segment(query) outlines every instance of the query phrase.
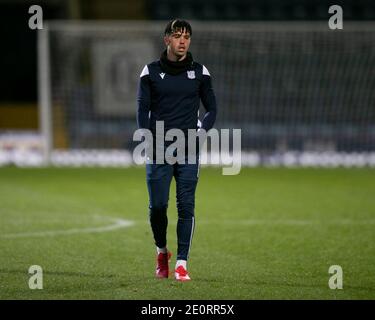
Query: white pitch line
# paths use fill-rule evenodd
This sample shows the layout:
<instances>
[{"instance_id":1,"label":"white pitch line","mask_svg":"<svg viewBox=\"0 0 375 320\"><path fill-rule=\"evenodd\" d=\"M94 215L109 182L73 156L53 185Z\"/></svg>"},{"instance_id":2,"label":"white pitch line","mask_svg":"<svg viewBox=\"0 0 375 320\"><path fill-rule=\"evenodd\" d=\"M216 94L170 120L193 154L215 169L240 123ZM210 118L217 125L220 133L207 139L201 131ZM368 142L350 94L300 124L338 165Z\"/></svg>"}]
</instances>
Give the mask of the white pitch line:
<instances>
[{"instance_id":1,"label":"white pitch line","mask_svg":"<svg viewBox=\"0 0 375 320\"><path fill-rule=\"evenodd\" d=\"M69 229L63 230L57 230L45 231L33 232L19 233L5 234L0 236L2 238L16 238L39 237L43 237L64 235L68 235L84 233L99 233L108 232L119 229L129 227L134 225L134 221L116 218L110 218L113 222L113 224L105 226L100 227L78 228Z\"/></svg>"}]
</instances>

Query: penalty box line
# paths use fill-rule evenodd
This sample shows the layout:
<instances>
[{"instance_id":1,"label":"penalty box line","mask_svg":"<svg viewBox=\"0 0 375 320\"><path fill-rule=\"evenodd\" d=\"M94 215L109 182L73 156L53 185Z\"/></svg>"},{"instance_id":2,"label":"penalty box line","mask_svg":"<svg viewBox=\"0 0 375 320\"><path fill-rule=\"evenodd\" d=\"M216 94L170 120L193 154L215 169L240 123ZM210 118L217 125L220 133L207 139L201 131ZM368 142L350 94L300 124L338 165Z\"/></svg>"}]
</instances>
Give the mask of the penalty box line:
<instances>
[{"instance_id":1,"label":"penalty box line","mask_svg":"<svg viewBox=\"0 0 375 320\"><path fill-rule=\"evenodd\" d=\"M118 218L108 218L108 220L111 220L112 224L104 226L95 227L79 228L74 228L62 230L52 230L32 232L13 233L0 235L0 238L9 239L21 238L38 237L48 237L68 235L78 234L99 233L110 232L116 230L133 226L135 223L135 221Z\"/></svg>"}]
</instances>

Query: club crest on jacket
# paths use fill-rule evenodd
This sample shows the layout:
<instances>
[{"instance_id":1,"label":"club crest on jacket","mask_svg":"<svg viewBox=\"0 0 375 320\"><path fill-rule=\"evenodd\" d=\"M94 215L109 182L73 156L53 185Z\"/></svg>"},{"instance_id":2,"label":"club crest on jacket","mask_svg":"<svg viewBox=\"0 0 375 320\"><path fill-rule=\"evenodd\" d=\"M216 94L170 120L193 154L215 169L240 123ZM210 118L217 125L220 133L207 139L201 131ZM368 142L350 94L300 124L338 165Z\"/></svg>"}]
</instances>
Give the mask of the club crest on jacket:
<instances>
[{"instance_id":1,"label":"club crest on jacket","mask_svg":"<svg viewBox=\"0 0 375 320\"><path fill-rule=\"evenodd\" d=\"M189 79L195 79L195 71L194 70L192 71L187 71L187 75Z\"/></svg>"}]
</instances>

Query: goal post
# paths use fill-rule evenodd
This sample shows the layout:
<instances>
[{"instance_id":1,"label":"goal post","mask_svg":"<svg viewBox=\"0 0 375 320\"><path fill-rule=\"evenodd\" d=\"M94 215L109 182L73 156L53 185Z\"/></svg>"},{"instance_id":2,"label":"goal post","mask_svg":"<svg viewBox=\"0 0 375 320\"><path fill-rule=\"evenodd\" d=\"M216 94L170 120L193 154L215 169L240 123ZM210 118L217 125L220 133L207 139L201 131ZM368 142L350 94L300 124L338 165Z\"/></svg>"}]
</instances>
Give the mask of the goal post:
<instances>
[{"instance_id":1,"label":"goal post","mask_svg":"<svg viewBox=\"0 0 375 320\"><path fill-rule=\"evenodd\" d=\"M43 164L48 165L50 164L51 154L53 147L52 142L52 138L51 97L50 61L49 34L48 24L45 24L43 29L38 31L37 50L38 64L37 62L38 70L38 95L39 117L39 129L41 134L42 140Z\"/></svg>"}]
</instances>

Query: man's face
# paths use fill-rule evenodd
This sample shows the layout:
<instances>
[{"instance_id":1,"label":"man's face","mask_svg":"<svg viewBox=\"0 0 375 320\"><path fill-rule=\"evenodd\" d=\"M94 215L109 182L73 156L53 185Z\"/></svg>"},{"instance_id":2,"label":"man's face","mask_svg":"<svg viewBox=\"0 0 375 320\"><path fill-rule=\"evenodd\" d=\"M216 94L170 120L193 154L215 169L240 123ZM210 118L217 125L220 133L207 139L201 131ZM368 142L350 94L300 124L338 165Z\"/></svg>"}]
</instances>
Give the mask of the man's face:
<instances>
[{"instance_id":1,"label":"man's face","mask_svg":"<svg viewBox=\"0 0 375 320\"><path fill-rule=\"evenodd\" d=\"M170 35L165 37L165 44L170 47L171 52L177 57L181 57L185 56L188 50L190 45L191 39L190 33L188 31L187 33L185 29L183 30L178 30L173 33Z\"/></svg>"}]
</instances>

